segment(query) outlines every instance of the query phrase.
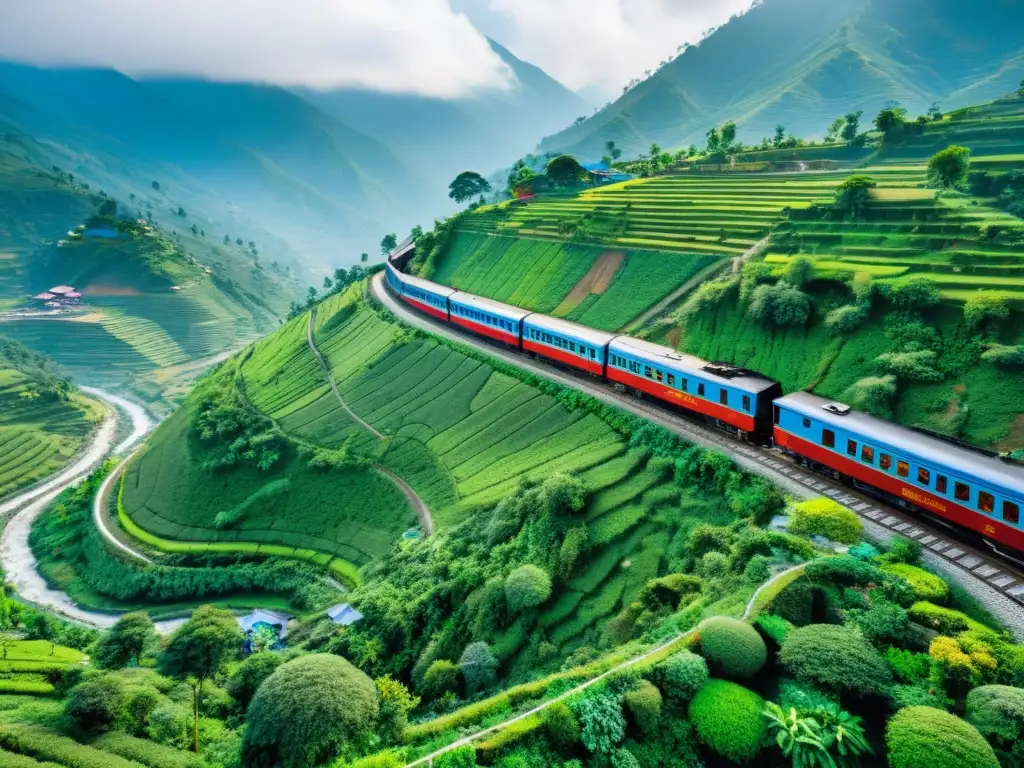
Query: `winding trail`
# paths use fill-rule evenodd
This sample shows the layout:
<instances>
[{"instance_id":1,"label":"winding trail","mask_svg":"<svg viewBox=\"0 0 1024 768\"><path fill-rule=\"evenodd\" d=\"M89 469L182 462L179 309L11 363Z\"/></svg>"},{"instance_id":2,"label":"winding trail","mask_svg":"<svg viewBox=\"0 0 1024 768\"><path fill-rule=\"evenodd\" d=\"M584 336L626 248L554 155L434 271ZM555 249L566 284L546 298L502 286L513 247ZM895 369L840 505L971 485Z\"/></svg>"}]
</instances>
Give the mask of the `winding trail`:
<instances>
[{"instance_id":1,"label":"winding trail","mask_svg":"<svg viewBox=\"0 0 1024 768\"><path fill-rule=\"evenodd\" d=\"M380 441L385 440L385 435L380 432L352 411L342 397L331 371L324 358L316 346L313 336L313 324L316 308L310 311L307 323L307 340L309 348L318 361L325 376L334 394L342 409L355 421ZM425 536L432 536L435 531L435 525L429 509L426 504L404 480L391 470L377 463L375 470L390 481L400 490L416 513Z\"/></svg>"},{"instance_id":2,"label":"winding trail","mask_svg":"<svg viewBox=\"0 0 1024 768\"><path fill-rule=\"evenodd\" d=\"M107 416L94 433L87 448L72 464L44 483L0 505L0 515L12 516L0 537L0 561L7 573L7 579L16 589L20 597L26 601L46 608L73 620L101 628L110 627L117 619L116 615L87 610L76 605L67 594L51 588L38 572L36 561L28 542L32 524L53 500L66 489L88 476L112 452L121 452L137 443L155 424L141 407L126 399L97 388L82 387L83 391L111 406ZM114 448L118 419L115 407L128 413L134 428L129 436ZM157 631L170 631L180 620L157 623Z\"/></svg>"},{"instance_id":3,"label":"winding trail","mask_svg":"<svg viewBox=\"0 0 1024 768\"><path fill-rule=\"evenodd\" d=\"M481 738L499 731L542 712L556 703L563 701L597 684L608 677L638 664L664 651L694 634L695 628L677 635L647 651L623 662L606 671L527 711L487 728L479 730L425 756L406 764L405 768L422 765L432 765L433 760L446 753L467 745ZM762 591L795 572L804 569L807 564L799 564L774 575L761 585L754 593L748 602L741 618L745 621L750 619L758 597Z\"/></svg>"}]
</instances>

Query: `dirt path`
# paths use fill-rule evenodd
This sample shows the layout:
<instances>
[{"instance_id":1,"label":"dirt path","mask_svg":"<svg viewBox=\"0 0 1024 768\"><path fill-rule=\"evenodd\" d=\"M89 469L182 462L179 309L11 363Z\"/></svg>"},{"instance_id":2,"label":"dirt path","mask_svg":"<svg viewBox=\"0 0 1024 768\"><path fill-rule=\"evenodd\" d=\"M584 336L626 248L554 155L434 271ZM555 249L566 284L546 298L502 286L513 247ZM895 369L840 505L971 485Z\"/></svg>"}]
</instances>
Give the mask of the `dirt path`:
<instances>
[{"instance_id":1,"label":"dirt path","mask_svg":"<svg viewBox=\"0 0 1024 768\"><path fill-rule=\"evenodd\" d=\"M379 464L374 466L377 472L392 482L403 494L416 513L425 536L432 536L436 528L429 509L425 503L405 481L389 469ZM307 324L307 340L309 348L319 362L330 386L339 404L349 416L378 439L383 441L385 436L368 423L363 420L350 409L340 394L333 376L325 360L316 346L313 337L313 323L315 312L315 308L310 312Z\"/></svg>"},{"instance_id":2,"label":"dirt path","mask_svg":"<svg viewBox=\"0 0 1024 768\"><path fill-rule=\"evenodd\" d=\"M483 737L494 733L533 716L545 710L554 704L565 700L597 684L608 677L631 667L653 656L682 641L694 633L695 628L686 632L678 634L657 646L639 655L621 663L601 674L521 714L462 738L430 754L406 764L405 768L411 768L415 766L432 764L433 760L446 753L467 745ZM747 604L742 619L748 620L758 597L763 590L797 570L804 568L806 564L801 564L777 573L758 588Z\"/></svg>"},{"instance_id":3,"label":"dirt path","mask_svg":"<svg viewBox=\"0 0 1024 768\"><path fill-rule=\"evenodd\" d=\"M561 317L572 311L591 294L601 295L606 292L625 258L625 251L604 251L553 312L556 317Z\"/></svg>"},{"instance_id":4,"label":"dirt path","mask_svg":"<svg viewBox=\"0 0 1024 768\"><path fill-rule=\"evenodd\" d=\"M97 529L109 543L126 554L147 564L152 564L153 560L131 547L111 532L107 525L107 515L110 494L127 467L128 463L135 454L124 459L105 479L93 500L93 519Z\"/></svg>"}]
</instances>

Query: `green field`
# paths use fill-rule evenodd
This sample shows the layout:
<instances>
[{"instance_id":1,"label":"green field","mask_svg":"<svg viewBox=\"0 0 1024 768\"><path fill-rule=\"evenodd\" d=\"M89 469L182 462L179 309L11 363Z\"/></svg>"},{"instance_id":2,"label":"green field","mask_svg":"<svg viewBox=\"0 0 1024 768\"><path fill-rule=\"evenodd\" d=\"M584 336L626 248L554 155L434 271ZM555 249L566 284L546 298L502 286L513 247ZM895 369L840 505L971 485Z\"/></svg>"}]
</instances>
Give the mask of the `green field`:
<instances>
[{"instance_id":1,"label":"green field","mask_svg":"<svg viewBox=\"0 0 1024 768\"><path fill-rule=\"evenodd\" d=\"M55 473L72 458L103 414L100 404L73 393L63 399L41 390L37 380L20 371L3 367L4 361L0 355L0 498Z\"/></svg>"}]
</instances>

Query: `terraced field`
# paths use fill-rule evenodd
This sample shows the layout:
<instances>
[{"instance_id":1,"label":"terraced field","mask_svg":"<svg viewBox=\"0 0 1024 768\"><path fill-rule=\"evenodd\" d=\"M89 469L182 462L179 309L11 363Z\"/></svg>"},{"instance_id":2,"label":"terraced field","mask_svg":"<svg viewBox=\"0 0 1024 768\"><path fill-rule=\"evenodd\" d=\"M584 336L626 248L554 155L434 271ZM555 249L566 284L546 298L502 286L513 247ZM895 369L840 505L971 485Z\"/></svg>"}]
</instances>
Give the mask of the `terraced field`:
<instances>
[{"instance_id":1,"label":"terraced field","mask_svg":"<svg viewBox=\"0 0 1024 768\"><path fill-rule=\"evenodd\" d=\"M76 453L102 413L100 406L77 395L66 401L40 396L29 377L16 370L0 368L0 497L31 484L57 471Z\"/></svg>"},{"instance_id":2,"label":"terraced field","mask_svg":"<svg viewBox=\"0 0 1024 768\"><path fill-rule=\"evenodd\" d=\"M0 662L0 695L51 695L55 690L47 680L47 675L54 670L61 670L73 665L84 663L88 657L75 649L59 646L52 648L48 641L40 640L14 640L10 646L5 649L4 658ZM3 755L0 751L0 764L3 764Z\"/></svg>"}]
</instances>

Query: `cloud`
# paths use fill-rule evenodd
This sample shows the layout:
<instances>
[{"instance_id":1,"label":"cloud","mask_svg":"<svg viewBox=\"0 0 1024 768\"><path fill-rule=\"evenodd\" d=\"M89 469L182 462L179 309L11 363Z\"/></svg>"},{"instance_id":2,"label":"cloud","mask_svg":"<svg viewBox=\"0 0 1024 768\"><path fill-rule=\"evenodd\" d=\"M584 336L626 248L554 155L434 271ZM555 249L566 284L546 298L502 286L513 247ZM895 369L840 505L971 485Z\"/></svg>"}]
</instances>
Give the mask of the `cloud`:
<instances>
[{"instance_id":1,"label":"cloud","mask_svg":"<svg viewBox=\"0 0 1024 768\"><path fill-rule=\"evenodd\" d=\"M0 57L45 66L109 66L129 74L169 74L225 81L255 81L287 86L354 87L455 99L485 89L510 88L515 77L464 15L453 11L447 0L0 0L3 10L0 26Z\"/></svg>"},{"instance_id":2,"label":"cloud","mask_svg":"<svg viewBox=\"0 0 1024 768\"><path fill-rule=\"evenodd\" d=\"M609 98L617 95L629 80L657 67L660 61L675 54L679 45L698 41L705 30L725 22L729 17L750 7L752 0L453 0L454 7L463 12L483 31L506 45L518 56L539 66L571 88Z\"/></svg>"}]
</instances>

